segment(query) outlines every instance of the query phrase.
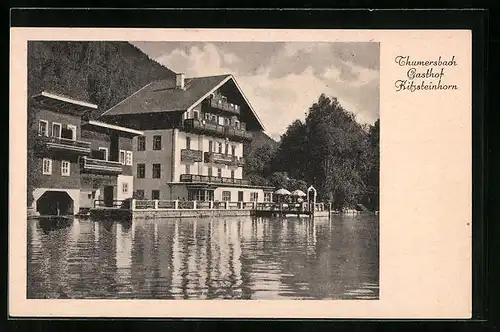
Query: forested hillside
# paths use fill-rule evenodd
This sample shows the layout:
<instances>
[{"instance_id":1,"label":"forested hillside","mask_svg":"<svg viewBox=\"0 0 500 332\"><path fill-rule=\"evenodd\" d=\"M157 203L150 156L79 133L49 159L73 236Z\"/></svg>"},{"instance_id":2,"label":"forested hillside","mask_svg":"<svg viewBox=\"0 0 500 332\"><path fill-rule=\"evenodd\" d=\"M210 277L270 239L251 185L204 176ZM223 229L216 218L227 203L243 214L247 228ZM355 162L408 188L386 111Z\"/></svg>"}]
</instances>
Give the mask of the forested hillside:
<instances>
[{"instance_id":1,"label":"forested hillside","mask_svg":"<svg viewBox=\"0 0 500 332\"><path fill-rule=\"evenodd\" d=\"M118 41L31 41L28 45L28 97L45 90L62 94L75 98L97 104L100 109L95 113L99 114L125 98L153 80L175 78L174 72L156 62L130 43Z\"/></svg>"}]
</instances>

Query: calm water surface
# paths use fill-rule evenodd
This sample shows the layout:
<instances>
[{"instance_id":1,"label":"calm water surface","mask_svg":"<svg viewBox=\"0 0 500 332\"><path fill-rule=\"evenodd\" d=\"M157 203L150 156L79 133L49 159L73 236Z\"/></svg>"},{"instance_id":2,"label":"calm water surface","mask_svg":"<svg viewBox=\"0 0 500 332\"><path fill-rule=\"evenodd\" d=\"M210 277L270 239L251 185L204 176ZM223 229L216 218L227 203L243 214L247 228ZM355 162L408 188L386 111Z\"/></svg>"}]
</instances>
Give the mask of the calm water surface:
<instances>
[{"instance_id":1,"label":"calm water surface","mask_svg":"<svg viewBox=\"0 0 500 332\"><path fill-rule=\"evenodd\" d=\"M327 218L317 218L312 221L307 218L265 218L185 219L135 220L130 223L76 219L58 224L48 220L28 220L28 298L68 298L203 299L226 298L243 299L379 299L379 233L377 216L360 215L356 216L333 216L331 220Z\"/></svg>"}]
</instances>

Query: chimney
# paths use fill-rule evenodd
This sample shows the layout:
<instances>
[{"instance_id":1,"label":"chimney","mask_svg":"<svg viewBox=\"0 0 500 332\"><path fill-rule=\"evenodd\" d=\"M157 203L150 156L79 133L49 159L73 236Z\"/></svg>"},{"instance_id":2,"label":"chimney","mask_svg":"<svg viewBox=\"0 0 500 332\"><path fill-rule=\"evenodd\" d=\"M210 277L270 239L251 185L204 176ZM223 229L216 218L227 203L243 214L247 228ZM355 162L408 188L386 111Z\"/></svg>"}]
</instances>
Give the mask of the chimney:
<instances>
[{"instance_id":1,"label":"chimney","mask_svg":"<svg viewBox=\"0 0 500 332\"><path fill-rule=\"evenodd\" d=\"M176 88L184 90L184 78L185 74L183 73L176 73Z\"/></svg>"}]
</instances>

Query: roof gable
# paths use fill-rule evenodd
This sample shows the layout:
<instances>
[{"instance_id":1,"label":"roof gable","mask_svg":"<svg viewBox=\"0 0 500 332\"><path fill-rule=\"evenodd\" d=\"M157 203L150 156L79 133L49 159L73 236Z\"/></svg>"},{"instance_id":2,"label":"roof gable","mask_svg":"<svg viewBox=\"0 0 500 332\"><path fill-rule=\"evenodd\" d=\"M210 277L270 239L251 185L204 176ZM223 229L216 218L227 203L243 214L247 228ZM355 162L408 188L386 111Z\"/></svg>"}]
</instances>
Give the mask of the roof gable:
<instances>
[{"instance_id":1,"label":"roof gable","mask_svg":"<svg viewBox=\"0 0 500 332\"><path fill-rule=\"evenodd\" d=\"M261 130L265 129L262 122L234 78L231 74L222 75L190 78L186 78L184 89L175 88L175 80L167 80L155 81L145 86L128 97L102 114L101 117L120 115L142 114L168 112L181 112L190 110L198 105L211 94L229 81L233 83L236 89L250 110L250 116L255 119Z\"/></svg>"}]
</instances>

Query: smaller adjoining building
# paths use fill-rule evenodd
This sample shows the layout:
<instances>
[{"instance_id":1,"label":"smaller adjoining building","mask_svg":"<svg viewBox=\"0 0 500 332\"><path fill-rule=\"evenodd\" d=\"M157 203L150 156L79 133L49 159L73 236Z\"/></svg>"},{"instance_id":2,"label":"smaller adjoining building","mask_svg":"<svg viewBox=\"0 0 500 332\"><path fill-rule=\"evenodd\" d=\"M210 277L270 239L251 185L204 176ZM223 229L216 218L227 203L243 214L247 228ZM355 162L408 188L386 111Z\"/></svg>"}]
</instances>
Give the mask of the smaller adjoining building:
<instances>
[{"instance_id":1,"label":"smaller adjoining building","mask_svg":"<svg viewBox=\"0 0 500 332\"><path fill-rule=\"evenodd\" d=\"M32 210L42 215L70 215L79 213L81 209L90 209L97 200L102 205L111 207L116 201L131 198L133 191L133 163L132 138L144 133L140 131L90 119L89 113L97 109L97 105L46 91L29 98L29 112L34 118L32 132L38 132L34 149L34 164L30 166L34 177L35 188L32 193L33 197Z\"/></svg>"}]
</instances>

